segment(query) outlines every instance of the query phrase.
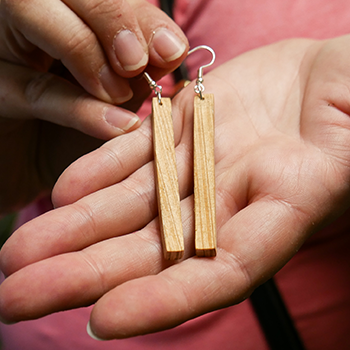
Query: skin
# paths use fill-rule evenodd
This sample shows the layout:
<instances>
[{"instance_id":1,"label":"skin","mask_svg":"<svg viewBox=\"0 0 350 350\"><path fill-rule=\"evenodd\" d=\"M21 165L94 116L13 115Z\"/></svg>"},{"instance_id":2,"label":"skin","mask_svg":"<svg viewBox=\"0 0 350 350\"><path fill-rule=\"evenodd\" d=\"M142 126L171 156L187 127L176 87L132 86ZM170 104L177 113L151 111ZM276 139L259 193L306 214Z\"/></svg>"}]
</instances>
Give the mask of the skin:
<instances>
[{"instance_id":1,"label":"skin","mask_svg":"<svg viewBox=\"0 0 350 350\"><path fill-rule=\"evenodd\" d=\"M110 141L77 161L64 172L53 190L53 200L57 208L29 222L16 231L0 252L0 267L8 277L0 287L0 315L4 321L13 322L40 317L57 311L95 303L89 324L94 334L102 339L123 338L167 329L207 312L240 302L249 296L255 288L275 274L298 250L311 235L346 211L349 207L350 149L349 89L350 85L349 48L350 37L346 36L327 41L289 40L249 52L226 63L205 76L206 91L215 93L217 222L218 236L218 252L215 258L198 258L194 256L192 158L193 83L173 99L174 128L185 241L185 257L176 263L163 261L157 215L153 171L150 121L146 120L138 130Z\"/></svg>"},{"instance_id":2,"label":"skin","mask_svg":"<svg viewBox=\"0 0 350 350\"><path fill-rule=\"evenodd\" d=\"M0 1L0 93L1 106L0 119L0 168L12 170L0 172L0 214L17 210L44 193L49 193L58 177L67 166L80 156L100 146L104 141L136 129L142 124L135 113L150 92L148 85L139 76L145 68L153 79L158 79L176 68L187 55L187 40L176 24L157 8L143 0L124 0L86 1L79 0L59 1L12 1ZM125 55L130 49L127 44L131 38L137 41L144 56L140 65L130 65ZM177 45L163 47L164 33L177 39ZM121 32L127 33L127 40L121 42L116 39ZM128 64L124 70L123 60Z\"/></svg>"}]
</instances>

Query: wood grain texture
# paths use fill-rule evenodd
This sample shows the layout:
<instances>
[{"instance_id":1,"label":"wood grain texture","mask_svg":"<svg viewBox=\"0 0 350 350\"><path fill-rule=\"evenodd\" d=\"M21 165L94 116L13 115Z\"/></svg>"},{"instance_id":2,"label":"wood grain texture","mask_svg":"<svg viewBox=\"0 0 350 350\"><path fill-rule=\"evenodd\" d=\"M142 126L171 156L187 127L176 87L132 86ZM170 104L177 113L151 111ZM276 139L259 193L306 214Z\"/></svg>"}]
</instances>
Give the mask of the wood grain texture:
<instances>
[{"instance_id":1,"label":"wood grain texture","mask_svg":"<svg viewBox=\"0 0 350 350\"><path fill-rule=\"evenodd\" d=\"M214 147L214 98L213 94L205 94L203 101L196 95L194 103L194 192L195 214L195 239L196 255L201 256L212 257L216 256L216 211L215 188L215 170Z\"/></svg>"},{"instance_id":2,"label":"wood grain texture","mask_svg":"<svg viewBox=\"0 0 350 350\"><path fill-rule=\"evenodd\" d=\"M168 260L173 260L182 258L184 251L184 244L180 204L178 178L176 164L173 125L171 109L171 100L168 98L161 98L162 104L160 105L157 98L152 98L153 122L153 138L155 166L155 173L158 202L158 207L163 246L164 258Z\"/></svg>"}]
</instances>

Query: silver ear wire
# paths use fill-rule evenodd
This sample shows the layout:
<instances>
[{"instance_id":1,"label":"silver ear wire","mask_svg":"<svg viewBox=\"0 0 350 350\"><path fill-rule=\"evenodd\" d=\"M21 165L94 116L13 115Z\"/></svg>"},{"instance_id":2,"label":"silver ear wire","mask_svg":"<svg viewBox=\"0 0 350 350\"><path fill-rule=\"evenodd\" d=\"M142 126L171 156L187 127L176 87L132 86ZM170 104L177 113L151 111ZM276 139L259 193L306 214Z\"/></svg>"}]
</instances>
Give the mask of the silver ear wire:
<instances>
[{"instance_id":1,"label":"silver ear wire","mask_svg":"<svg viewBox=\"0 0 350 350\"><path fill-rule=\"evenodd\" d=\"M198 70L197 75L196 84L194 88L194 91L199 95L200 99L203 99L203 93L205 89L204 85L203 84L203 69L208 67L212 65L216 59L216 55L214 50L210 47L205 45L201 45L194 48L189 51L188 54L189 55L196 51L200 49L205 49L209 51L212 55L212 59L208 64L201 66Z\"/></svg>"},{"instance_id":2,"label":"silver ear wire","mask_svg":"<svg viewBox=\"0 0 350 350\"><path fill-rule=\"evenodd\" d=\"M150 87L154 92L156 94L158 98L158 102L161 106L162 103L161 98L162 89L162 86L158 85L157 84L150 76L147 72L144 72L143 74Z\"/></svg>"},{"instance_id":3,"label":"silver ear wire","mask_svg":"<svg viewBox=\"0 0 350 350\"><path fill-rule=\"evenodd\" d=\"M194 90L199 96L201 100L205 99L203 97L203 93L205 89L204 85L203 84L203 69L208 67L212 65L215 61L216 57L215 51L210 47L205 45L200 45L190 50L187 55L189 55L198 50L203 49L207 50L208 51L212 54L212 59L209 63L202 66L198 69L196 83ZM161 106L162 103L161 98L162 90L162 86L158 85L157 84L150 76L147 72L144 72L143 75L150 87L158 97L158 102Z\"/></svg>"}]
</instances>

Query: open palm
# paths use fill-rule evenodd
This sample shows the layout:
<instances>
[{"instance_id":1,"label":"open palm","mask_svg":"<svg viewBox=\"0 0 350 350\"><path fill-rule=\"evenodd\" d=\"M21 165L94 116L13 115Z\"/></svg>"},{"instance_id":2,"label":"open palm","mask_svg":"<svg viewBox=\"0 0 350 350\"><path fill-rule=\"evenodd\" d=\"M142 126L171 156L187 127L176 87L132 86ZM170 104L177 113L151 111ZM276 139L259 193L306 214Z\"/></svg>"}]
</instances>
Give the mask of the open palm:
<instances>
[{"instance_id":1,"label":"open palm","mask_svg":"<svg viewBox=\"0 0 350 350\"><path fill-rule=\"evenodd\" d=\"M96 303L91 316L91 328L97 336L107 339L132 336L169 328L204 313L242 301L260 284L272 276L293 256L308 237L348 208L350 169L350 136L349 103L350 69L348 61L348 36L324 42L305 40L290 40L247 53L219 67L205 77L206 90L215 94L216 132L216 171L218 250L216 258L199 258L194 256L192 148L193 85L188 86L172 101L185 242L185 257L177 263L164 262L162 255L155 196L150 121L146 121L140 129L112 140L97 150L83 157L66 170L57 184L53 194L54 203L58 208L22 226L5 245L0 255L1 269L9 276L0 287L0 316L9 321L36 318L55 311Z\"/></svg>"}]
</instances>

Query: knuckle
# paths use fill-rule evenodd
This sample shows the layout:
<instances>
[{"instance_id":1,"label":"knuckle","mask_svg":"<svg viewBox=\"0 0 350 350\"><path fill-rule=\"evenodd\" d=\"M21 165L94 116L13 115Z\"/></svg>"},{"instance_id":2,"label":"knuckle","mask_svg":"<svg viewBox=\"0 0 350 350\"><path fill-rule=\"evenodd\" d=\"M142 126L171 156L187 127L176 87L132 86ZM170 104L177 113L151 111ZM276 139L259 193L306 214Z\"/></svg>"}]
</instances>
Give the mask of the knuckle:
<instances>
[{"instance_id":1,"label":"knuckle","mask_svg":"<svg viewBox=\"0 0 350 350\"><path fill-rule=\"evenodd\" d=\"M28 103L33 107L39 103L53 84L54 77L55 76L50 73L40 73L42 74L38 74L28 82L24 90L25 98Z\"/></svg>"},{"instance_id":2,"label":"knuckle","mask_svg":"<svg viewBox=\"0 0 350 350\"><path fill-rule=\"evenodd\" d=\"M86 3L86 11L87 11L86 15L89 16L93 16L90 18L94 18L96 17L105 16L117 18L120 18L125 9L129 6L127 2L125 0L113 1L107 1L102 0L98 1L90 1Z\"/></svg>"},{"instance_id":3,"label":"knuckle","mask_svg":"<svg viewBox=\"0 0 350 350\"><path fill-rule=\"evenodd\" d=\"M65 51L62 55L61 59L63 61L69 57L84 57L87 52L94 52L98 44L97 39L94 33L90 29L86 27L85 30L75 30L72 27L71 33L73 33L70 38L66 43Z\"/></svg>"},{"instance_id":4,"label":"knuckle","mask_svg":"<svg viewBox=\"0 0 350 350\"><path fill-rule=\"evenodd\" d=\"M26 13L28 7L31 6L30 1L26 0L0 0L0 5L1 17L6 18L6 21L10 19L15 20L22 17L22 15Z\"/></svg>"}]
</instances>

